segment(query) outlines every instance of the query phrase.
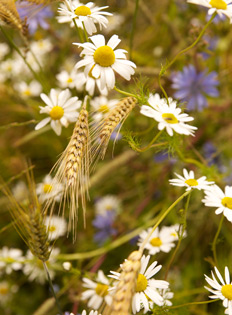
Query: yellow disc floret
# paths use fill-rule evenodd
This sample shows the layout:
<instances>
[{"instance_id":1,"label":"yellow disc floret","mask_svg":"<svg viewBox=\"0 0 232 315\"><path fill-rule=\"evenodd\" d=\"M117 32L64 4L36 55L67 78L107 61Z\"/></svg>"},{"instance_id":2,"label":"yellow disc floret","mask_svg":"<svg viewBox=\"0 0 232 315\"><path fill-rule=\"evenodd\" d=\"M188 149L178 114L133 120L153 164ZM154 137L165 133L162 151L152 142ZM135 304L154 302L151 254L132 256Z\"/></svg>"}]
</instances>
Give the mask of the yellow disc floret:
<instances>
[{"instance_id":1,"label":"yellow disc floret","mask_svg":"<svg viewBox=\"0 0 232 315\"><path fill-rule=\"evenodd\" d=\"M173 114L169 113L166 113L162 114L162 117L167 123L172 124L177 124L178 122L178 120Z\"/></svg>"},{"instance_id":2,"label":"yellow disc floret","mask_svg":"<svg viewBox=\"0 0 232 315\"><path fill-rule=\"evenodd\" d=\"M50 112L50 114L49 112L51 118L54 120L58 120L63 117L64 113L64 109L60 106L54 106Z\"/></svg>"},{"instance_id":3,"label":"yellow disc floret","mask_svg":"<svg viewBox=\"0 0 232 315\"><path fill-rule=\"evenodd\" d=\"M136 288L136 292L140 292L144 291L147 287L148 282L145 276L141 274L139 274L137 279Z\"/></svg>"},{"instance_id":4,"label":"yellow disc floret","mask_svg":"<svg viewBox=\"0 0 232 315\"><path fill-rule=\"evenodd\" d=\"M212 7L218 9L225 10L227 9L227 5L225 1L221 0L211 0L209 3Z\"/></svg>"},{"instance_id":5,"label":"yellow disc floret","mask_svg":"<svg viewBox=\"0 0 232 315\"><path fill-rule=\"evenodd\" d=\"M78 16L86 16L91 15L91 10L86 6L82 5L82 6L77 7L74 12L76 12L74 13Z\"/></svg>"},{"instance_id":6,"label":"yellow disc floret","mask_svg":"<svg viewBox=\"0 0 232 315\"><path fill-rule=\"evenodd\" d=\"M198 186L198 184L197 180L193 179L189 179L185 181L186 184L190 186Z\"/></svg>"},{"instance_id":7,"label":"yellow disc floret","mask_svg":"<svg viewBox=\"0 0 232 315\"><path fill-rule=\"evenodd\" d=\"M162 244L162 242L160 238L158 237L154 237L156 238L152 238L150 241L150 244L155 247L160 247Z\"/></svg>"},{"instance_id":8,"label":"yellow disc floret","mask_svg":"<svg viewBox=\"0 0 232 315\"><path fill-rule=\"evenodd\" d=\"M109 108L107 104L103 105L101 105L98 110L100 112L104 113L109 112Z\"/></svg>"},{"instance_id":9,"label":"yellow disc floret","mask_svg":"<svg viewBox=\"0 0 232 315\"><path fill-rule=\"evenodd\" d=\"M108 293L109 286L105 284L99 283L98 283L95 289L96 294L102 297L105 297Z\"/></svg>"},{"instance_id":10,"label":"yellow disc floret","mask_svg":"<svg viewBox=\"0 0 232 315\"><path fill-rule=\"evenodd\" d=\"M108 67L114 64L115 60L115 54L112 48L106 45L98 48L96 50L93 57L95 62L96 63L103 67Z\"/></svg>"},{"instance_id":11,"label":"yellow disc floret","mask_svg":"<svg viewBox=\"0 0 232 315\"><path fill-rule=\"evenodd\" d=\"M44 193L50 193L52 191L53 187L52 185L48 184L44 184L43 189Z\"/></svg>"},{"instance_id":12,"label":"yellow disc floret","mask_svg":"<svg viewBox=\"0 0 232 315\"><path fill-rule=\"evenodd\" d=\"M232 198L230 197L224 197L221 202L222 205L230 209L231 211L232 209Z\"/></svg>"},{"instance_id":13,"label":"yellow disc floret","mask_svg":"<svg viewBox=\"0 0 232 315\"><path fill-rule=\"evenodd\" d=\"M54 232L58 229L53 225L49 226L49 232Z\"/></svg>"},{"instance_id":14,"label":"yellow disc floret","mask_svg":"<svg viewBox=\"0 0 232 315\"><path fill-rule=\"evenodd\" d=\"M0 295L3 295L4 296L8 294L9 292L9 288L5 287L1 287L3 288L0 288Z\"/></svg>"},{"instance_id":15,"label":"yellow disc floret","mask_svg":"<svg viewBox=\"0 0 232 315\"><path fill-rule=\"evenodd\" d=\"M225 298L229 299L227 300L232 300L232 286L231 284L227 284L223 286L222 285L221 292Z\"/></svg>"}]
</instances>

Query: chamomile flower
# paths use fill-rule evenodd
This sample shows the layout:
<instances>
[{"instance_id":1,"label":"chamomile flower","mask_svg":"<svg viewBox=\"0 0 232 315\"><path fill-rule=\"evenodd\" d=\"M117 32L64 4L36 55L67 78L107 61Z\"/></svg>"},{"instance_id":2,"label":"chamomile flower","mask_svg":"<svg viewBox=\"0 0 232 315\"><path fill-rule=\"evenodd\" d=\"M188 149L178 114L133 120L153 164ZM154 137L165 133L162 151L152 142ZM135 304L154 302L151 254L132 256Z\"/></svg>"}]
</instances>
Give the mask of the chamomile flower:
<instances>
[{"instance_id":1,"label":"chamomile flower","mask_svg":"<svg viewBox=\"0 0 232 315\"><path fill-rule=\"evenodd\" d=\"M116 214L120 212L121 208L121 203L119 199L116 196L112 195L107 195L103 197L98 199L95 204L95 208L96 214L101 215L106 215L108 211L109 212L113 212Z\"/></svg>"},{"instance_id":2,"label":"chamomile flower","mask_svg":"<svg viewBox=\"0 0 232 315\"><path fill-rule=\"evenodd\" d=\"M230 6L232 3L232 1L230 0L187 0L187 2L194 4L200 5L205 7L209 8L208 13L210 15L214 14L216 12L221 18L224 14L225 15L231 20L230 22L232 23L232 7Z\"/></svg>"},{"instance_id":3,"label":"chamomile flower","mask_svg":"<svg viewBox=\"0 0 232 315\"><path fill-rule=\"evenodd\" d=\"M206 181L206 176L201 177L198 179L193 178L195 177L194 173L192 170L188 173L189 172L185 169L183 169L183 173L184 177L176 173L174 174L179 178L177 179L173 179L169 180L170 184L175 186L186 187L186 191L188 191L192 189L204 190L209 188L214 182L210 182Z\"/></svg>"},{"instance_id":4,"label":"chamomile flower","mask_svg":"<svg viewBox=\"0 0 232 315\"><path fill-rule=\"evenodd\" d=\"M50 116L44 119L40 123L36 125L35 130L38 130L42 128L50 122L53 129L57 135L61 135L62 126L67 127L70 122L75 122L80 114L76 111L81 107L81 101L78 101L78 97L71 97L71 92L67 89L60 92L59 90L51 89L49 97L45 94L43 92L40 96L47 106L43 107L40 107L40 113L45 113Z\"/></svg>"},{"instance_id":5,"label":"chamomile flower","mask_svg":"<svg viewBox=\"0 0 232 315\"><path fill-rule=\"evenodd\" d=\"M9 302L9 301L12 297L12 295L18 291L18 286L14 285L11 285L9 282L5 281L1 281L0 284L0 305L3 306L1 305Z\"/></svg>"},{"instance_id":6,"label":"chamomile flower","mask_svg":"<svg viewBox=\"0 0 232 315\"><path fill-rule=\"evenodd\" d=\"M187 236L187 232L182 230L183 227L178 224L176 224L171 226L166 226L162 227L162 231L166 231L169 236L173 238L173 241L177 241L179 238L178 234L179 232L181 236L182 234L182 238Z\"/></svg>"},{"instance_id":7,"label":"chamomile flower","mask_svg":"<svg viewBox=\"0 0 232 315\"><path fill-rule=\"evenodd\" d=\"M174 297L174 293L170 291L170 289L168 288L166 289L158 289L158 291L163 298L163 306L171 306L172 304L173 303L169 300L172 299Z\"/></svg>"},{"instance_id":8,"label":"chamomile flower","mask_svg":"<svg viewBox=\"0 0 232 315\"><path fill-rule=\"evenodd\" d=\"M38 184L36 188L36 192L39 197L39 200L42 204L45 200L53 198L55 201L59 201L61 196L61 193L63 189L63 185L60 183L55 179L53 179L49 174L45 176L42 182L43 183Z\"/></svg>"},{"instance_id":9,"label":"chamomile flower","mask_svg":"<svg viewBox=\"0 0 232 315\"><path fill-rule=\"evenodd\" d=\"M83 83L85 86L85 90L90 94L88 95L93 96L95 89L97 88L101 95L106 95L108 94L108 90L107 87L105 87L101 88L101 79L97 78L99 79L94 78L91 74L91 70L90 73L86 75L83 73L82 72L83 77L82 75L80 82L84 82Z\"/></svg>"},{"instance_id":10,"label":"chamomile flower","mask_svg":"<svg viewBox=\"0 0 232 315\"><path fill-rule=\"evenodd\" d=\"M9 46L5 43L0 43L0 60L4 60L3 59L10 51L10 50Z\"/></svg>"},{"instance_id":11,"label":"chamomile flower","mask_svg":"<svg viewBox=\"0 0 232 315\"><path fill-rule=\"evenodd\" d=\"M0 271L4 271L3 270L8 274L12 273L13 269L15 271L22 269L22 262L24 259L21 249L9 248L5 246L0 250Z\"/></svg>"},{"instance_id":12,"label":"chamomile flower","mask_svg":"<svg viewBox=\"0 0 232 315\"><path fill-rule=\"evenodd\" d=\"M90 104L94 110L93 119L98 122L99 121L113 108L115 107L115 106L119 101L116 99L109 100L104 96L94 97L90 102Z\"/></svg>"},{"instance_id":13,"label":"chamomile flower","mask_svg":"<svg viewBox=\"0 0 232 315\"><path fill-rule=\"evenodd\" d=\"M100 307L104 300L106 304L110 305L112 301L112 297L109 291L108 290L110 286L109 285L109 280L104 274L102 270L99 270L97 275L96 282L93 281L87 278L83 278L83 287L87 288L87 290L82 293L82 295L81 299L84 300L89 300L87 306L96 310Z\"/></svg>"},{"instance_id":14,"label":"chamomile flower","mask_svg":"<svg viewBox=\"0 0 232 315\"><path fill-rule=\"evenodd\" d=\"M41 39L37 41L33 41L31 44L31 49L36 56L42 56L48 53L52 50L53 46L53 45L49 39L47 38L45 39Z\"/></svg>"},{"instance_id":15,"label":"chamomile flower","mask_svg":"<svg viewBox=\"0 0 232 315\"><path fill-rule=\"evenodd\" d=\"M154 275L158 273L162 267L161 265L157 266L157 261L153 262L148 268L149 259L150 261L150 256L143 255L141 259L141 268L137 280L135 292L132 299L132 310L135 315L137 311L138 313L143 306L145 314L149 309L149 302L151 301L160 306L163 305L164 301L163 297L158 293L158 289L167 289L169 285L168 281L158 280L153 279ZM120 277L120 273L110 271L113 274L110 276L118 281Z\"/></svg>"},{"instance_id":16,"label":"chamomile flower","mask_svg":"<svg viewBox=\"0 0 232 315\"><path fill-rule=\"evenodd\" d=\"M112 14L101 10L108 8L108 6L100 7L96 6L93 2L89 2L85 5L80 2L76 0L65 0L58 10L60 15L61 16L57 17L59 23L71 23L71 26L74 26L74 18L78 27L82 29L84 27L89 35L91 35L97 31L95 24L99 25L101 31L102 27L107 27L108 21L105 16L111 16Z\"/></svg>"},{"instance_id":17,"label":"chamomile flower","mask_svg":"<svg viewBox=\"0 0 232 315\"><path fill-rule=\"evenodd\" d=\"M134 74L136 66L132 61L126 60L126 55L124 54L128 51L121 49L115 49L120 42L120 40L117 35L113 35L106 44L105 39L103 35L97 35L90 37L91 42L80 44L82 43L73 43L73 44L83 48L81 56L84 56L84 59L78 62L75 67L78 69L82 67L85 67L84 71L86 76L91 72L91 75L95 78L100 80L101 85L101 89L107 88L110 89L114 88L115 84L115 75L114 71L120 75L127 80L130 80L132 74Z\"/></svg>"},{"instance_id":18,"label":"chamomile flower","mask_svg":"<svg viewBox=\"0 0 232 315\"><path fill-rule=\"evenodd\" d=\"M228 221L232 222L232 186L226 186L225 188L225 192L224 192L216 185L212 185L209 190L205 190L205 196L203 200L202 200L205 205L209 207L215 207L217 208L215 212L217 215L221 213L226 217Z\"/></svg>"},{"instance_id":19,"label":"chamomile flower","mask_svg":"<svg viewBox=\"0 0 232 315\"><path fill-rule=\"evenodd\" d=\"M149 238L149 239L144 248L147 249L149 254L153 255L161 251L165 252L166 253L170 251L173 247L175 247L174 239L172 233L170 233L170 230L163 227L159 232L159 228L156 228L155 230ZM138 246L140 246L146 238L150 232L151 232L152 228L147 229L149 230L145 230L139 235Z\"/></svg>"},{"instance_id":20,"label":"chamomile flower","mask_svg":"<svg viewBox=\"0 0 232 315\"><path fill-rule=\"evenodd\" d=\"M67 229L67 223L65 219L61 217L54 215L53 216L49 216L45 218L45 222L44 222L47 228L48 232L48 238L49 240L53 240L58 238L62 236L66 233Z\"/></svg>"},{"instance_id":21,"label":"chamomile flower","mask_svg":"<svg viewBox=\"0 0 232 315\"><path fill-rule=\"evenodd\" d=\"M84 84L82 78L84 74L82 73L78 73L75 68L70 72L68 72L64 70L59 73L56 77L59 82L60 87L63 88L71 88L69 89L75 88L79 91L82 91L83 89Z\"/></svg>"},{"instance_id":22,"label":"chamomile flower","mask_svg":"<svg viewBox=\"0 0 232 315\"><path fill-rule=\"evenodd\" d=\"M206 275L205 274L205 278L208 283L212 288L204 287L214 295L208 296L212 299L221 299L223 302L223 306L228 309L226 310L228 315L232 315L232 283L230 280L230 276L229 272L228 267L225 267L225 281L216 267L214 267L214 269L215 273L211 272L212 278L212 279ZM217 276L218 280L216 278Z\"/></svg>"},{"instance_id":23,"label":"chamomile flower","mask_svg":"<svg viewBox=\"0 0 232 315\"><path fill-rule=\"evenodd\" d=\"M19 93L22 96L20 97L26 98L39 96L42 90L42 87L40 83L34 80L28 84L25 82L20 82L14 85L15 88Z\"/></svg>"},{"instance_id":24,"label":"chamomile flower","mask_svg":"<svg viewBox=\"0 0 232 315\"><path fill-rule=\"evenodd\" d=\"M174 131L180 134L189 135L194 135L194 131L198 127L191 126L185 123L193 120L194 118L189 116L185 113L181 113L181 109L177 107L177 102L170 98L169 99L169 105L165 99L160 99L160 101L154 102L149 97L150 101L150 106L144 105L141 108L140 112L144 115L152 118L159 122L158 127L159 130L162 130L166 128L167 133L171 136L173 136L173 131Z\"/></svg>"}]
</instances>

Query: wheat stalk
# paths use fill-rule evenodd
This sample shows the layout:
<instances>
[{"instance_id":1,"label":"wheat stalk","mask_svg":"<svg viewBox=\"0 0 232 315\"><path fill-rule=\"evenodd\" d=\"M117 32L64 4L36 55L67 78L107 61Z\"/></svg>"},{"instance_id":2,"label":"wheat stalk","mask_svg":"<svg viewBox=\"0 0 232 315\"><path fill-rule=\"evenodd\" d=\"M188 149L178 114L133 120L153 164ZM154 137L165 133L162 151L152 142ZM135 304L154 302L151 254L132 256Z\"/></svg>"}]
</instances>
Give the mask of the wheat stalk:
<instances>
[{"instance_id":1,"label":"wheat stalk","mask_svg":"<svg viewBox=\"0 0 232 315\"><path fill-rule=\"evenodd\" d=\"M21 31L23 30L24 26L20 18L16 8L14 0L1 0L0 5L0 20L2 20L2 22L8 25Z\"/></svg>"},{"instance_id":2,"label":"wheat stalk","mask_svg":"<svg viewBox=\"0 0 232 315\"><path fill-rule=\"evenodd\" d=\"M140 270L141 266L141 262L142 252L140 251L133 251L129 256L127 260L125 260L121 267L122 271L120 275L119 281L116 287L115 293L114 293L111 306L109 308L105 309L102 315L130 315L131 313L132 298L135 291L138 274Z\"/></svg>"},{"instance_id":3,"label":"wheat stalk","mask_svg":"<svg viewBox=\"0 0 232 315\"><path fill-rule=\"evenodd\" d=\"M90 162L89 149L89 137L88 116L88 112L85 105L84 104L80 113L78 119L74 128L72 136L68 145L53 169L57 172L54 178L54 182L58 182L64 185L60 207L63 206L62 211L64 215L64 210L67 202L70 209L69 216L69 224L68 229L69 231L73 230L75 234L75 228L78 216L79 198L80 195L83 211L83 215L85 220L86 204L86 193L88 196L89 178L89 166ZM54 200L50 199L45 206L46 211L51 204L51 215L54 210Z\"/></svg>"},{"instance_id":4,"label":"wheat stalk","mask_svg":"<svg viewBox=\"0 0 232 315\"><path fill-rule=\"evenodd\" d=\"M112 134L119 123L123 124L126 119L135 106L137 102L136 98L132 97L127 97L120 101L97 126L94 127L92 132L94 136L94 142L92 152L92 157L99 157L104 160L104 158L109 141Z\"/></svg>"}]
</instances>

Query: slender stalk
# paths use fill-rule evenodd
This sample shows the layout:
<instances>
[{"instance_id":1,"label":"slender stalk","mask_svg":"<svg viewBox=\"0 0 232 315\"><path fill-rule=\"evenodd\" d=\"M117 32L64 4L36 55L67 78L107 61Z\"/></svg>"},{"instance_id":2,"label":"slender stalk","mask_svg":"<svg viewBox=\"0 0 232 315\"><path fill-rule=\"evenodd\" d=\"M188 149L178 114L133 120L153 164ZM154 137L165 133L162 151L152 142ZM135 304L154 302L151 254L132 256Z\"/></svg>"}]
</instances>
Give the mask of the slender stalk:
<instances>
[{"instance_id":1,"label":"slender stalk","mask_svg":"<svg viewBox=\"0 0 232 315\"><path fill-rule=\"evenodd\" d=\"M158 80L159 86L162 91L164 94L167 101L168 103L168 98L164 88L163 87L161 83L161 78L165 73L175 62L182 54L184 54L196 46L204 34L206 30L216 16L217 12L215 12L207 23L202 30L195 41L189 46L182 50L169 62L163 67L162 68L159 74Z\"/></svg>"},{"instance_id":2,"label":"slender stalk","mask_svg":"<svg viewBox=\"0 0 232 315\"><path fill-rule=\"evenodd\" d=\"M216 250L216 246L218 238L219 235L221 230L224 219L224 215L222 214L220 222L216 233L212 244L212 248L214 260L216 267L218 264Z\"/></svg>"},{"instance_id":3,"label":"slender stalk","mask_svg":"<svg viewBox=\"0 0 232 315\"><path fill-rule=\"evenodd\" d=\"M189 204L191 195L190 193L187 197L187 199L184 212L184 221L183 221L181 234L178 241L177 245L174 252L173 253L169 263L167 267L164 279L166 280L171 266L173 263L176 255L180 246L186 226L186 219L187 211L189 207Z\"/></svg>"},{"instance_id":4,"label":"slender stalk","mask_svg":"<svg viewBox=\"0 0 232 315\"><path fill-rule=\"evenodd\" d=\"M137 96L135 94L129 93L119 89L118 89L115 85L114 90L122 94L127 96L131 96L137 98Z\"/></svg>"},{"instance_id":5,"label":"slender stalk","mask_svg":"<svg viewBox=\"0 0 232 315\"><path fill-rule=\"evenodd\" d=\"M86 28L84 24L84 22L82 22L83 27L83 31L85 38L86 42L89 42L89 39L88 34L86 30Z\"/></svg>"},{"instance_id":6,"label":"slender stalk","mask_svg":"<svg viewBox=\"0 0 232 315\"><path fill-rule=\"evenodd\" d=\"M135 9L133 17L132 27L130 39L129 50L129 59L132 59L132 54L134 38L135 30L136 26L136 22L138 13L139 5L139 0L136 0L135 7Z\"/></svg>"},{"instance_id":7,"label":"slender stalk","mask_svg":"<svg viewBox=\"0 0 232 315\"><path fill-rule=\"evenodd\" d=\"M49 271L47 267L46 262L43 261L43 266L47 276L50 287L56 303L56 305L60 313L59 315L62 315L63 313L61 309L61 307L58 300L55 292L53 286L52 281L50 276Z\"/></svg>"},{"instance_id":8,"label":"slender stalk","mask_svg":"<svg viewBox=\"0 0 232 315\"><path fill-rule=\"evenodd\" d=\"M156 148L160 146L163 146L168 144L167 140L166 142L156 143L158 144L149 145L143 148L139 148L135 146L131 143L129 143L132 149L136 151L141 153L146 151L150 149L155 147Z\"/></svg>"},{"instance_id":9,"label":"slender stalk","mask_svg":"<svg viewBox=\"0 0 232 315\"><path fill-rule=\"evenodd\" d=\"M191 191L187 191L178 198L163 214L161 214L156 223L153 227L149 234L147 236L144 240L142 244L140 246L139 251L143 252L144 248L150 237L155 230L158 226L164 219L175 206L186 196L190 194Z\"/></svg>"},{"instance_id":10,"label":"slender stalk","mask_svg":"<svg viewBox=\"0 0 232 315\"><path fill-rule=\"evenodd\" d=\"M78 33L79 38L82 44L83 43L85 42L85 41L83 37L83 35L81 31L76 22L75 18L74 17L73 21L76 29Z\"/></svg>"},{"instance_id":11,"label":"slender stalk","mask_svg":"<svg viewBox=\"0 0 232 315\"><path fill-rule=\"evenodd\" d=\"M182 304L169 307L169 309L175 309L187 306L196 305L207 304L215 302L221 300L219 299L216 299L212 300L197 302L191 302Z\"/></svg>"}]
</instances>

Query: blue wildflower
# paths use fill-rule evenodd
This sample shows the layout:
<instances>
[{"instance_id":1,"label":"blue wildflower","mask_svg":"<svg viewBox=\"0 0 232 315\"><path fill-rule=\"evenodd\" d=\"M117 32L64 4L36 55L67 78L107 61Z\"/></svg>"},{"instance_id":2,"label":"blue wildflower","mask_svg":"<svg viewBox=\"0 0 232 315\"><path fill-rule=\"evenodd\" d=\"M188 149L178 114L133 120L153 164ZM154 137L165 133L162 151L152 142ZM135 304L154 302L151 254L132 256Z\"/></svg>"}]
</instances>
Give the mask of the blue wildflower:
<instances>
[{"instance_id":1,"label":"blue wildflower","mask_svg":"<svg viewBox=\"0 0 232 315\"><path fill-rule=\"evenodd\" d=\"M172 79L173 83L171 87L177 90L174 95L174 97L179 99L182 101L187 102L187 109L192 110L197 109L201 111L203 108L209 106L207 101L206 96L217 97L219 94L217 87L219 83L217 79L217 73L214 71L207 74L207 70L201 72L197 72L196 68L192 65L190 65L183 68L183 70L173 74Z\"/></svg>"},{"instance_id":2,"label":"blue wildflower","mask_svg":"<svg viewBox=\"0 0 232 315\"><path fill-rule=\"evenodd\" d=\"M49 18L53 16L53 14L52 10L48 7L44 7L40 5L31 4L26 1L21 1L23 2L17 2L17 9L21 19L23 19L27 16L29 27L29 32L30 34L34 34L38 28L39 26L44 29L48 29L49 28L49 24L47 23L46 18Z\"/></svg>"},{"instance_id":3,"label":"blue wildflower","mask_svg":"<svg viewBox=\"0 0 232 315\"><path fill-rule=\"evenodd\" d=\"M107 211L106 214L102 215L97 215L93 222L93 226L97 229L99 230L94 236L94 241L100 245L101 245L110 237L114 235L116 235L117 231L112 227L115 217L115 212L113 211Z\"/></svg>"}]
</instances>

